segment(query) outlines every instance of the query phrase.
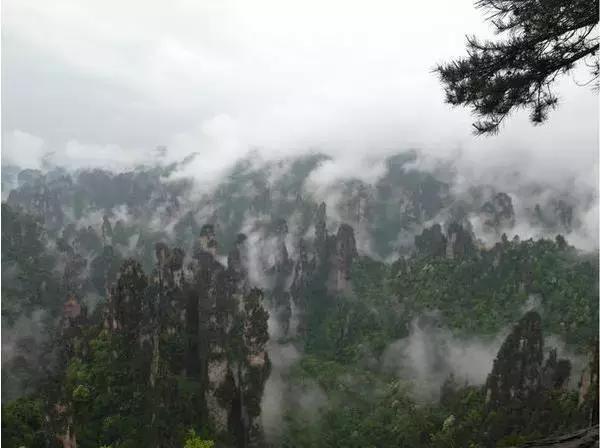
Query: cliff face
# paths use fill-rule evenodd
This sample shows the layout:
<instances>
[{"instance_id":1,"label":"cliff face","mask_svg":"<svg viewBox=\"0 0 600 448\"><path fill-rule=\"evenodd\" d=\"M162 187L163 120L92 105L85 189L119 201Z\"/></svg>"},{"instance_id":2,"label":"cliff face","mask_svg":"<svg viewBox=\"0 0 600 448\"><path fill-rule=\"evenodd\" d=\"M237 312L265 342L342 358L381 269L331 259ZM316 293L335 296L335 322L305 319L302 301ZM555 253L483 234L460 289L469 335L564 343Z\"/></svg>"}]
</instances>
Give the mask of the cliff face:
<instances>
[{"instance_id":1,"label":"cliff face","mask_svg":"<svg viewBox=\"0 0 600 448\"><path fill-rule=\"evenodd\" d=\"M535 418L543 419L543 415L548 412L546 402L554 391L560 391L565 389L571 372L571 363L565 359L558 359L556 349L550 350L548 357L544 360L543 334L541 328L541 319L538 313L532 311L525 314L515 326L502 345L494 362L492 371L489 375L486 384L486 402L489 409L513 409L513 418L519 418L520 413L526 409L530 414L529 419L534 424L541 424Z\"/></svg>"},{"instance_id":2,"label":"cliff face","mask_svg":"<svg viewBox=\"0 0 600 448\"><path fill-rule=\"evenodd\" d=\"M314 225L315 225L314 246L316 269L326 270L329 258L330 250L330 241L326 225L327 218L326 209L326 205L324 202L320 204L316 213Z\"/></svg>"},{"instance_id":3,"label":"cliff face","mask_svg":"<svg viewBox=\"0 0 600 448\"><path fill-rule=\"evenodd\" d=\"M419 235L415 237L415 245L417 253L424 256L440 257L445 255L447 250L447 240L445 236L442 232L442 228L439 224L435 224L431 228L427 228Z\"/></svg>"},{"instance_id":4,"label":"cliff face","mask_svg":"<svg viewBox=\"0 0 600 448\"><path fill-rule=\"evenodd\" d=\"M515 428L519 428L526 433L556 434L557 430L567 431L580 427L565 423L577 412L572 401L573 395L566 389L571 371L571 361L558 358L556 350L550 350L544 359L544 350L541 317L534 311L525 314L516 324L501 346L485 385L486 418L489 424L486 436L491 443L515 433ZM552 446L555 441L558 446L570 447L591 446L583 444L578 435L571 438L556 438L551 444L545 445L543 441L523 446ZM573 409L559 418L556 414L556 397L566 401L571 400ZM570 439L573 444L563 443Z\"/></svg>"},{"instance_id":5,"label":"cliff face","mask_svg":"<svg viewBox=\"0 0 600 448\"><path fill-rule=\"evenodd\" d=\"M167 442L159 429L165 410L181 408L181 401L189 403L181 417L184 421L199 422L212 427L229 439L232 446L243 447L259 446L262 440L262 430L259 424L260 400L270 369L270 362L265 348L268 337L267 325L268 315L262 304L262 292L249 286L245 235L239 235L236 245L229 254L227 267L220 264L214 256L217 244L211 227L205 226L191 261L184 266L184 253L179 249L172 249L161 243L155 245L156 265L151 277L146 278L137 262L127 260L121 269L119 280L111 292L106 309L106 326L111 333L137 342L130 366L141 375L138 380L149 387L148 410L150 423L149 439L152 446L164 446ZM187 397L177 397L177 377L195 385Z\"/></svg>"},{"instance_id":6,"label":"cliff face","mask_svg":"<svg viewBox=\"0 0 600 448\"><path fill-rule=\"evenodd\" d=\"M341 224L335 238L335 254L332 265L332 271L334 280L333 285L333 289L337 292L350 292L350 287L351 271L353 262L358 256L354 234L352 227L346 224Z\"/></svg>"},{"instance_id":7,"label":"cliff face","mask_svg":"<svg viewBox=\"0 0 600 448\"><path fill-rule=\"evenodd\" d=\"M596 340L588 356L588 362L582 373L579 385L579 405L584 414L586 421L590 424L597 422L599 417L599 347L598 340Z\"/></svg>"},{"instance_id":8,"label":"cliff face","mask_svg":"<svg viewBox=\"0 0 600 448\"><path fill-rule=\"evenodd\" d=\"M446 257L450 259L456 258L460 259L471 256L475 253L475 247L472 234L461 225L457 223L453 222L448 228L447 234Z\"/></svg>"},{"instance_id":9,"label":"cliff face","mask_svg":"<svg viewBox=\"0 0 600 448\"><path fill-rule=\"evenodd\" d=\"M415 242L415 247L418 255L424 257L445 257L449 259L460 259L473 256L476 252L473 235L472 232L457 222L451 222L444 234L441 225L435 224L429 228L425 228L422 233L414 238Z\"/></svg>"},{"instance_id":10,"label":"cliff face","mask_svg":"<svg viewBox=\"0 0 600 448\"><path fill-rule=\"evenodd\" d=\"M292 274L294 270L294 263L289 254L286 244L286 239L288 232L287 224L285 220L281 219L275 223L274 235L275 241L275 251L272 264L268 269L266 274L270 281L271 287L271 292L272 306L275 317L281 328L281 336L287 336L290 332L290 326L292 318L292 301L290 291L290 284L292 280Z\"/></svg>"},{"instance_id":11,"label":"cliff face","mask_svg":"<svg viewBox=\"0 0 600 448\"><path fill-rule=\"evenodd\" d=\"M554 231L570 232L577 223L573 205L563 199L553 198L548 203L541 205L539 203L535 205L532 211L530 211L533 224L545 227Z\"/></svg>"},{"instance_id":12,"label":"cliff face","mask_svg":"<svg viewBox=\"0 0 600 448\"><path fill-rule=\"evenodd\" d=\"M342 220L353 227L358 235L368 236L373 222L375 198L373 190L363 183L359 181L351 181L346 184L342 191L342 198L339 203L337 209L341 216Z\"/></svg>"},{"instance_id":13,"label":"cliff face","mask_svg":"<svg viewBox=\"0 0 600 448\"><path fill-rule=\"evenodd\" d=\"M44 219L44 224L48 230L57 230L62 226L65 220L65 216L60 204L64 202L65 190L64 186L58 189L57 181L53 182L55 185L43 183L41 179L31 178L22 185L21 188L11 191L6 202L10 205L23 207L27 212Z\"/></svg>"},{"instance_id":14,"label":"cliff face","mask_svg":"<svg viewBox=\"0 0 600 448\"><path fill-rule=\"evenodd\" d=\"M304 316L309 300L329 300L337 295L352 293L351 276L352 266L358 255L353 228L347 224L340 224L336 235L330 235L327 230L326 223L327 219L326 207L323 202L318 208L314 219L315 232L312 244L307 243L304 239L300 239L296 248L296 258L289 292L298 317L298 331L301 335L305 328Z\"/></svg>"},{"instance_id":15,"label":"cliff face","mask_svg":"<svg viewBox=\"0 0 600 448\"><path fill-rule=\"evenodd\" d=\"M350 292L350 283L351 271L353 262L358 256L353 228L347 224L340 224L336 235L329 235L327 231L326 224L327 217L325 203L321 203L317 212L315 220L314 259L314 275L327 280L327 288L329 292L333 294L346 293Z\"/></svg>"},{"instance_id":16,"label":"cliff face","mask_svg":"<svg viewBox=\"0 0 600 448\"><path fill-rule=\"evenodd\" d=\"M216 255L217 247L217 243L216 239L214 226L210 224L206 224L201 228L200 233L198 240L199 244L199 249L202 251L207 252L214 256Z\"/></svg>"},{"instance_id":17,"label":"cliff face","mask_svg":"<svg viewBox=\"0 0 600 448\"><path fill-rule=\"evenodd\" d=\"M504 192L497 193L488 201L482 206L481 210L484 226L497 233L504 229L513 227L515 223L515 214L511 197Z\"/></svg>"},{"instance_id":18,"label":"cliff face","mask_svg":"<svg viewBox=\"0 0 600 448\"><path fill-rule=\"evenodd\" d=\"M517 323L502 345L493 365L492 371L488 377L486 388L486 400L491 407L499 408L503 406L508 406L518 401L537 400L542 388L543 340L540 316L534 312L529 312Z\"/></svg>"},{"instance_id":19,"label":"cliff face","mask_svg":"<svg viewBox=\"0 0 600 448\"><path fill-rule=\"evenodd\" d=\"M296 329L299 334L303 334L306 329L304 316L307 305L307 297L311 283L315 270L314 258L311 258L306 242L301 238L298 243L297 252L297 257L293 272L293 279L290 288L290 295L296 310L298 321L298 325Z\"/></svg>"},{"instance_id":20,"label":"cliff face","mask_svg":"<svg viewBox=\"0 0 600 448\"><path fill-rule=\"evenodd\" d=\"M71 360L78 351L78 346L83 342L83 332L88 322L87 309L80 302L75 294L69 293L63 307L59 336L57 342L58 368L60 372L65 372ZM52 390L50 394L53 404L47 416L51 426L55 428L55 433L58 440L64 448L77 448L77 434L74 422L74 404L71 398L62 389Z\"/></svg>"},{"instance_id":21,"label":"cliff face","mask_svg":"<svg viewBox=\"0 0 600 448\"><path fill-rule=\"evenodd\" d=\"M265 348L268 338L267 322L268 314L262 306L262 291L250 288L247 276L246 237L240 234L234 249L229 253L227 269L217 268L208 298L210 303L208 328L210 342L207 352L207 360L206 373L208 381L205 394L208 411L212 421L218 429L234 435L236 446L244 447L255 446L262 441L262 433L258 418L260 414L260 399L271 366Z\"/></svg>"}]
</instances>

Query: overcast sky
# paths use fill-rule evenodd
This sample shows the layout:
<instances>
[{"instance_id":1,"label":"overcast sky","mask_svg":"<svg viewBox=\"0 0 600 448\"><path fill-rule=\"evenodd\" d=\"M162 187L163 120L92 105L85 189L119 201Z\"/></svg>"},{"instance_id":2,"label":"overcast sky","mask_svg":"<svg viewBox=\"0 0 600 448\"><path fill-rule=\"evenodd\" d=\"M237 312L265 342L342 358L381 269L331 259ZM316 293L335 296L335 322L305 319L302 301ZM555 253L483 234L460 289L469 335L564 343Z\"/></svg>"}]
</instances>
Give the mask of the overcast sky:
<instances>
[{"instance_id":1,"label":"overcast sky","mask_svg":"<svg viewBox=\"0 0 600 448\"><path fill-rule=\"evenodd\" d=\"M460 148L470 161L489 167L525 160L539 176L579 173L592 183L597 170L598 106L596 94L575 85L572 75L563 79L558 89L561 105L545 125L533 128L523 113L509 121L499 137L473 138L468 111L444 105L442 88L432 71L434 64L464 54L465 34L490 34L481 11L474 9L472 0L405 2L397 0L208 1L190 0L152 1L8 0L2 1L2 112L3 162L15 161L32 166L39 165L39 155L54 150L54 161L82 165L121 165L146 159L157 145L167 145L176 156L199 150L203 166L223 166L252 147L260 147L267 156L316 148L355 159L370 152L385 153L411 147L451 155ZM585 82L585 74L577 74L576 79Z\"/></svg>"}]
</instances>

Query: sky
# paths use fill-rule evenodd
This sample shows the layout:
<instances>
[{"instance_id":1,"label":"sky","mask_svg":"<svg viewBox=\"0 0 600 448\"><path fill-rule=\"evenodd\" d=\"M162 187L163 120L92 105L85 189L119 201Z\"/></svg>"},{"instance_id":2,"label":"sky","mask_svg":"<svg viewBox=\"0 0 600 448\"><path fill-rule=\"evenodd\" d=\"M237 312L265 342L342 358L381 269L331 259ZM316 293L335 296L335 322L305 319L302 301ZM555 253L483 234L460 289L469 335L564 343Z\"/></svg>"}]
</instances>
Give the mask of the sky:
<instances>
[{"instance_id":1,"label":"sky","mask_svg":"<svg viewBox=\"0 0 600 448\"><path fill-rule=\"evenodd\" d=\"M3 0L2 11L2 162L38 168L44 155L56 164L121 168L152 159L156 146L166 144L173 159L198 151L201 155L188 174L210 176L253 148L258 148L268 159L317 149L347 160L348 172L362 172L362 158L414 148L442 157L460 159L465 170L485 176L488 171L520 166L535 178L577 176L590 185L597 185L598 96L575 83L587 80L585 72L562 78L557 88L561 105L543 126L532 127L524 113L515 115L496 137L473 137L469 111L444 105L442 88L432 69L436 64L464 54L465 35L491 36L482 11L475 9L472 0L409 2L391 0L215 1L177 0L165 1Z\"/></svg>"}]
</instances>

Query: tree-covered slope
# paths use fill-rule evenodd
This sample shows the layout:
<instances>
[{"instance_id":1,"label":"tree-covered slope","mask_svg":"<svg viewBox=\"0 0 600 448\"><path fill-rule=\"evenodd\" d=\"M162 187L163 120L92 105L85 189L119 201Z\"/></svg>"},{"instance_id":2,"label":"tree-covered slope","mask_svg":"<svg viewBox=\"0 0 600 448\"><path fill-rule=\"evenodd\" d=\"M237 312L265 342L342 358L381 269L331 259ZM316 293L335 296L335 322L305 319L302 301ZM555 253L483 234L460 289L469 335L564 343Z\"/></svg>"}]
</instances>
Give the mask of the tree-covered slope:
<instances>
[{"instance_id":1,"label":"tree-covered slope","mask_svg":"<svg viewBox=\"0 0 600 448\"><path fill-rule=\"evenodd\" d=\"M567 207L545 206L547 238L508 238L502 232L515 229L519 218L508 194L484 188L460 199L445 181L409 167L416 157L411 153L387 159L383 175L373 184L348 178L321 190L310 187L326 158L316 155L280 164L242 161L210 191L198 192L191 181L168 178L174 167L146 168L119 174L95 170L76 173L21 171L2 206L3 437L8 446L155 447L214 446L357 447L481 447L508 446L589 426L597 416L598 258L576 249L556 231L578 225ZM487 229L485 244L473 221Z\"/></svg>"}]
</instances>

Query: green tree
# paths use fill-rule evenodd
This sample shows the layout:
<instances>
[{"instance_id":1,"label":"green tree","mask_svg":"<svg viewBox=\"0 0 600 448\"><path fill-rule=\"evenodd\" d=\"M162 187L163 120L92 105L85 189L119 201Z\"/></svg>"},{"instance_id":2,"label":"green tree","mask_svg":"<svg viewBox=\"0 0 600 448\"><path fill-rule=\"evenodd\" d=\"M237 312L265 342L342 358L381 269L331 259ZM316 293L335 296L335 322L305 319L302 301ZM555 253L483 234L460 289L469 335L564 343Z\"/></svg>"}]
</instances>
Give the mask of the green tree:
<instances>
[{"instance_id":1,"label":"green tree","mask_svg":"<svg viewBox=\"0 0 600 448\"><path fill-rule=\"evenodd\" d=\"M215 446L214 442L209 440L205 440L196 434L195 430L190 429L187 434L184 444L184 448L212 448Z\"/></svg>"},{"instance_id":2,"label":"green tree","mask_svg":"<svg viewBox=\"0 0 600 448\"><path fill-rule=\"evenodd\" d=\"M438 66L437 71L445 88L446 100L450 104L470 107L479 120L473 124L476 134L496 133L503 120L513 111L520 108L529 109L532 123L538 124L546 120L548 111L556 106L558 99L550 88L558 76L572 70L578 62L584 62L591 68L592 78L589 82L598 79L599 71L598 59L594 56L598 49L598 38L594 30L598 22L599 0L476 0L476 7L485 10L497 34L507 36L505 40L487 41L482 42L475 37L467 37L467 56Z\"/></svg>"},{"instance_id":3,"label":"green tree","mask_svg":"<svg viewBox=\"0 0 600 448\"><path fill-rule=\"evenodd\" d=\"M2 406L2 440L7 446L14 447L19 447L24 446L32 448L49 446L48 444L52 437L49 437L44 430L44 412L42 400L25 397L12 401L7 404Z\"/></svg>"}]
</instances>

